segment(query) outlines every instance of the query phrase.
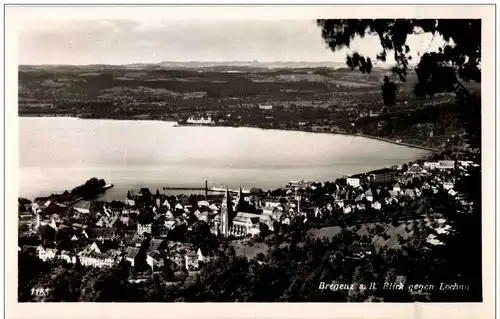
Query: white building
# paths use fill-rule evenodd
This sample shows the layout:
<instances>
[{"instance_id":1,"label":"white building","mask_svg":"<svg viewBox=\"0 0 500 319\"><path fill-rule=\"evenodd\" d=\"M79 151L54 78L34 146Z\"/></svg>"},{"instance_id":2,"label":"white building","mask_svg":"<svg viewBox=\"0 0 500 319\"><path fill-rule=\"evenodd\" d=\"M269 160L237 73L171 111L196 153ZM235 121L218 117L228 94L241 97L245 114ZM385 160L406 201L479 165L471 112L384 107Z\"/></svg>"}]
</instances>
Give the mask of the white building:
<instances>
[{"instance_id":1,"label":"white building","mask_svg":"<svg viewBox=\"0 0 500 319\"><path fill-rule=\"evenodd\" d=\"M143 235L145 233L152 234L152 224L142 224L138 223L137 226L137 232L139 235Z\"/></svg>"},{"instance_id":2,"label":"white building","mask_svg":"<svg viewBox=\"0 0 500 319\"><path fill-rule=\"evenodd\" d=\"M265 207L268 208L273 209L278 207L282 205L281 204L279 201L266 201L265 203Z\"/></svg>"},{"instance_id":3,"label":"white building","mask_svg":"<svg viewBox=\"0 0 500 319\"><path fill-rule=\"evenodd\" d=\"M272 110L273 108L273 106L271 105L259 105L259 109L264 110Z\"/></svg>"},{"instance_id":4,"label":"white building","mask_svg":"<svg viewBox=\"0 0 500 319\"><path fill-rule=\"evenodd\" d=\"M380 210L381 208L381 203L377 201L376 201L372 203L372 208L376 210Z\"/></svg>"},{"instance_id":5,"label":"white building","mask_svg":"<svg viewBox=\"0 0 500 319\"><path fill-rule=\"evenodd\" d=\"M253 236L260 234L260 219L261 215L241 212L238 212L234 218L230 227L229 228L229 235L240 237L244 237L249 234Z\"/></svg>"},{"instance_id":6,"label":"white building","mask_svg":"<svg viewBox=\"0 0 500 319\"><path fill-rule=\"evenodd\" d=\"M54 259L56 256L56 251L58 250L51 248L44 248L42 245L38 246L36 251L37 251L38 258L45 262L46 261Z\"/></svg>"},{"instance_id":7,"label":"white building","mask_svg":"<svg viewBox=\"0 0 500 319\"><path fill-rule=\"evenodd\" d=\"M439 168L439 163L437 162L425 162L423 166L425 166L423 167L429 170L433 170Z\"/></svg>"},{"instance_id":8,"label":"white building","mask_svg":"<svg viewBox=\"0 0 500 319\"><path fill-rule=\"evenodd\" d=\"M347 185L349 185L353 187L357 187L360 186L360 180L361 179L357 178L348 177L346 180Z\"/></svg>"},{"instance_id":9,"label":"white building","mask_svg":"<svg viewBox=\"0 0 500 319\"><path fill-rule=\"evenodd\" d=\"M450 169L454 169L455 165L455 161L451 160L442 160L437 163L439 163L439 167L438 168L442 170Z\"/></svg>"},{"instance_id":10,"label":"white building","mask_svg":"<svg viewBox=\"0 0 500 319\"><path fill-rule=\"evenodd\" d=\"M74 204L73 209L74 209L80 213L84 214L88 214L90 213L90 209L91 203L90 201L81 200Z\"/></svg>"},{"instance_id":11,"label":"white building","mask_svg":"<svg viewBox=\"0 0 500 319\"><path fill-rule=\"evenodd\" d=\"M114 249L111 249L105 252L101 251L98 245L94 241L94 243L78 254L79 259L81 264L84 266L99 267L97 268L112 267L116 263L120 262L120 256L121 256L120 252Z\"/></svg>"},{"instance_id":12,"label":"white building","mask_svg":"<svg viewBox=\"0 0 500 319\"><path fill-rule=\"evenodd\" d=\"M214 123L211 117L209 116L205 118L206 117L200 116L192 116L188 118L186 122L190 124L198 124L203 125L212 124Z\"/></svg>"}]
</instances>

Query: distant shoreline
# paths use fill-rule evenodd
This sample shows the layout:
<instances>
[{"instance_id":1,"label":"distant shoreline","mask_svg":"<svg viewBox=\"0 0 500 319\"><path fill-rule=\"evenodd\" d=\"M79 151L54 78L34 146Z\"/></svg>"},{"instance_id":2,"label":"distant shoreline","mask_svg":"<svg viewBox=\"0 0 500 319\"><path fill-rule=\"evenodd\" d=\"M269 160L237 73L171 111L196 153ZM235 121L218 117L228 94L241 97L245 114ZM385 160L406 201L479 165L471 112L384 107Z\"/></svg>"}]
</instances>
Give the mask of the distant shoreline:
<instances>
[{"instance_id":1,"label":"distant shoreline","mask_svg":"<svg viewBox=\"0 0 500 319\"><path fill-rule=\"evenodd\" d=\"M346 135L371 139L402 146L424 150L432 152L439 152L439 149L413 144L402 142L398 142L387 138L362 134L355 134L343 132L326 132L290 129L266 128L255 126L244 126L222 125L213 124L213 125L184 124L180 124L173 120L166 120L146 118L96 118L84 118L77 115L48 115L27 114L23 115L18 115L18 117L31 118L65 118L87 120L99 120L122 121L152 121L173 123L175 127L220 127L243 128L250 128L266 130L287 131L311 133L318 134L318 133L325 134L329 134Z\"/></svg>"}]
</instances>

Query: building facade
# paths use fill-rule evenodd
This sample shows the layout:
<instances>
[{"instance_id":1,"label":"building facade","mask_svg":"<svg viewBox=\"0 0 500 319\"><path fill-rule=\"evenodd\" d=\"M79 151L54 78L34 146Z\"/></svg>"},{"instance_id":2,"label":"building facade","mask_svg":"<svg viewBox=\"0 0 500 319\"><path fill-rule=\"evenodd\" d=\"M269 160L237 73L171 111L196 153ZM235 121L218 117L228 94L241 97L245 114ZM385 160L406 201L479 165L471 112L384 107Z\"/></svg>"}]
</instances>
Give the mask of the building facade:
<instances>
[{"instance_id":1,"label":"building facade","mask_svg":"<svg viewBox=\"0 0 500 319\"><path fill-rule=\"evenodd\" d=\"M385 169L381 169L369 172L368 174L370 178L369 181L375 184L379 184L388 183L396 181L398 176L398 172L394 170L387 168L383 168Z\"/></svg>"},{"instance_id":2,"label":"building facade","mask_svg":"<svg viewBox=\"0 0 500 319\"><path fill-rule=\"evenodd\" d=\"M346 184L352 186L352 187L356 187L360 186L360 179L358 178L348 177L346 180Z\"/></svg>"}]
</instances>

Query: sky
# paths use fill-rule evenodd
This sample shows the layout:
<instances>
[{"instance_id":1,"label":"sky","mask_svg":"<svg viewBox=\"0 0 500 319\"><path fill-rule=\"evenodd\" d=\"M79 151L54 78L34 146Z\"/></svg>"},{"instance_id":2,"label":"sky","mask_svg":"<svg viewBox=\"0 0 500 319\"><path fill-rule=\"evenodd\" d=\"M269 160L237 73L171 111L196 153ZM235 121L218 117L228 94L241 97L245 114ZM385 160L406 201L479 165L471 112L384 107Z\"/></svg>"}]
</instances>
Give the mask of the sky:
<instances>
[{"instance_id":1,"label":"sky","mask_svg":"<svg viewBox=\"0 0 500 319\"><path fill-rule=\"evenodd\" d=\"M321 36L321 29L316 25L315 20L306 19L280 20L233 20L227 19L211 20L189 19L149 19L145 17L130 19L72 19L50 18L44 19L31 19L21 25L18 36L18 64L70 64L74 65L91 64L111 64L156 63L164 61L249 61L274 62L278 61L337 62L344 62L347 53L357 51L374 58L381 48L377 38L373 36L354 40L350 48L335 53L328 49ZM434 38L429 34L413 36L408 40L414 54L434 50L442 45L443 40L439 37Z\"/></svg>"}]
</instances>

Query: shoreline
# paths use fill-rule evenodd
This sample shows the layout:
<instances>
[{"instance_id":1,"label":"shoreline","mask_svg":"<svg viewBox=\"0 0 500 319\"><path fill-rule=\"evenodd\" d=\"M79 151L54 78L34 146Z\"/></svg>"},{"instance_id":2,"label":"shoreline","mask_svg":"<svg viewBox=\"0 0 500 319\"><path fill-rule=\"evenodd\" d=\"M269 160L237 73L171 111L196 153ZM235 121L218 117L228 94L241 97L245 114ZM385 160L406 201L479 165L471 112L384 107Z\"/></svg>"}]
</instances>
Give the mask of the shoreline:
<instances>
[{"instance_id":1,"label":"shoreline","mask_svg":"<svg viewBox=\"0 0 500 319\"><path fill-rule=\"evenodd\" d=\"M441 149L403 142L398 142L384 137L362 134L356 134L344 132L326 132L290 129L266 128L255 126L241 126L223 125L211 124L207 125L199 124L180 124L177 122L172 120L150 119L140 119L142 118L135 119L125 118L121 119L109 118L85 118L76 116L44 115L18 115L19 118L64 118L86 120L97 120L120 121L146 121L163 122L172 123L174 127L218 127L241 128L249 128L267 130L301 132L319 134L329 134L346 135L355 137L359 137L376 140L406 147L424 150L431 152L439 152Z\"/></svg>"}]
</instances>

